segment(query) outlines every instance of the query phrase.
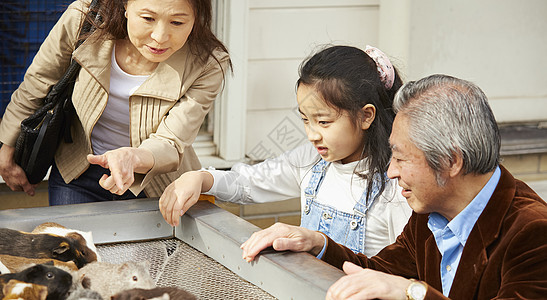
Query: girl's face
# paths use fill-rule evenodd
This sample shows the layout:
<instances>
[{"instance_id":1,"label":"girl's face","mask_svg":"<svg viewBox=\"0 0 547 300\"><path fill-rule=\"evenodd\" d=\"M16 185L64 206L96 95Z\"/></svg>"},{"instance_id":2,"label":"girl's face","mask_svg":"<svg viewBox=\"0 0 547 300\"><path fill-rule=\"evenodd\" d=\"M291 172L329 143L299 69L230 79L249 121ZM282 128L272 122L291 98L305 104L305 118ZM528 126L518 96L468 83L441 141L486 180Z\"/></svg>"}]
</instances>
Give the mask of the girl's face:
<instances>
[{"instance_id":1,"label":"girl's face","mask_svg":"<svg viewBox=\"0 0 547 300\"><path fill-rule=\"evenodd\" d=\"M373 105L367 105L363 108L364 114L362 120L357 124L346 111L339 112L327 104L314 88L307 85L300 84L297 90L297 100L300 114L304 124L308 139L315 147L323 159L330 162L339 161L343 164L359 160L363 151L365 130L368 129L374 118L375 109Z\"/></svg>"},{"instance_id":2,"label":"girl's face","mask_svg":"<svg viewBox=\"0 0 547 300\"><path fill-rule=\"evenodd\" d=\"M192 30L194 23L194 14L193 9L188 0L129 0L126 7L127 27L129 40L143 57L150 62L157 63L165 61L174 53L183 47L187 40Z\"/></svg>"}]
</instances>

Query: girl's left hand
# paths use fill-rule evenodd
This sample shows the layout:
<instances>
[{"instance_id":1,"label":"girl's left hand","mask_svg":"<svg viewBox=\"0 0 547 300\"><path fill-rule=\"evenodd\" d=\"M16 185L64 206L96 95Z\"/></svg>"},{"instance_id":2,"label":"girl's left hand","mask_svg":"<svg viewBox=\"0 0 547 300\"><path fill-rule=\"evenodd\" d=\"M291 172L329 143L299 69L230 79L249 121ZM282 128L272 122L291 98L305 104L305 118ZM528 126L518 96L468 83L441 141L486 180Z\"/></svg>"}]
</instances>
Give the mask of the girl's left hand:
<instances>
[{"instance_id":1,"label":"girl's left hand","mask_svg":"<svg viewBox=\"0 0 547 300\"><path fill-rule=\"evenodd\" d=\"M110 176L105 174L99 181L100 186L114 194L121 195L125 193L134 182L134 173L146 173L152 168L154 160L151 151L144 149L129 147L124 147L109 151L108 151L101 155L94 155L90 154L86 157L90 163L99 165L104 168L109 169L111 173Z\"/></svg>"}]
</instances>

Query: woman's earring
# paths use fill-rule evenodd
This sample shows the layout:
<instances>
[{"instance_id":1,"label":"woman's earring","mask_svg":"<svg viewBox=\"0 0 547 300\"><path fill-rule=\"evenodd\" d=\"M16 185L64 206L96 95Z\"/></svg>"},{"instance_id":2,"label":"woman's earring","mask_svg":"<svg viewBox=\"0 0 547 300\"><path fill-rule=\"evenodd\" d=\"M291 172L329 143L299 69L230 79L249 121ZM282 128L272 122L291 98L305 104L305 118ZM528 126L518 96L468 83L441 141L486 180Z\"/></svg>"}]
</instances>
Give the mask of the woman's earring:
<instances>
[{"instance_id":1,"label":"woman's earring","mask_svg":"<svg viewBox=\"0 0 547 300\"><path fill-rule=\"evenodd\" d=\"M125 18L127 19L128 15L126 10L124 13Z\"/></svg>"}]
</instances>

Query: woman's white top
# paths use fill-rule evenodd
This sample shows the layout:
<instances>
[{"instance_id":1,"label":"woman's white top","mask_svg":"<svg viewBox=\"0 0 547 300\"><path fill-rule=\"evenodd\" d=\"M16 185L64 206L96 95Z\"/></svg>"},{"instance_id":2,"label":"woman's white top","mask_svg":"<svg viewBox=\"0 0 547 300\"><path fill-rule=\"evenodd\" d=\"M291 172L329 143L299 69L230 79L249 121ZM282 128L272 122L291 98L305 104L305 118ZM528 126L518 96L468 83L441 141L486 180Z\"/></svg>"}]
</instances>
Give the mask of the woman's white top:
<instances>
[{"instance_id":1,"label":"woman's white top","mask_svg":"<svg viewBox=\"0 0 547 300\"><path fill-rule=\"evenodd\" d=\"M92 149L94 154L100 155L107 151L123 147L130 147L129 127L130 123L129 102L129 98L141 85L150 76L144 75L132 75L127 73L120 68L115 58L115 47L113 47L111 58L110 89L107 105L93 129L91 136Z\"/></svg>"},{"instance_id":2,"label":"woman's white top","mask_svg":"<svg viewBox=\"0 0 547 300\"><path fill-rule=\"evenodd\" d=\"M241 163L234 165L230 171L208 170L214 178L213 186L206 194L215 195L218 200L244 204L273 202L297 197L301 198L301 212L305 204L305 191L311 176L311 168L320 158L316 150L311 143L307 144L287 152L279 156L254 165L249 165ZM367 221L365 238L366 250L366 255L370 257L374 255L386 246L393 243L408 221L412 211L406 200L401 194L401 189L397 184L397 180L389 180L381 196L370 208L367 214ZM359 200L368 182L354 173L358 162L343 164L339 162L332 162L328 168L317 195L316 201L324 205L328 205L341 211L353 214L353 208Z\"/></svg>"}]
</instances>

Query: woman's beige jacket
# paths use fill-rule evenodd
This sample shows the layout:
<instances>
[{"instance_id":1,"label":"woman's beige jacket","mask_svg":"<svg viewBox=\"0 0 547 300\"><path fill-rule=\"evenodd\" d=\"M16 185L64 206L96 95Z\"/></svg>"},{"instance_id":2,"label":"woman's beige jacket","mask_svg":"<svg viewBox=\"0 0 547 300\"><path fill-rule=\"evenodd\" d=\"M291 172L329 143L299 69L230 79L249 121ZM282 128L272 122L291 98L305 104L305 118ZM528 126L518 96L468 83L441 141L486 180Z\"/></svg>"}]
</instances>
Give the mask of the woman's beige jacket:
<instances>
[{"instance_id":1,"label":"woman's beige jacket","mask_svg":"<svg viewBox=\"0 0 547 300\"><path fill-rule=\"evenodd\" d=\"M198 133L200 127L216 96L221 91L224 72L228 67L228 53L216 51L214 55L221 62L222 68L212 56L205 63L190 52L187 44L182 49L175 53L167 60L159 64L157 68L129 99L130 127L130 142L133 147L145 148L152 151L155 161L153 168L146 174L135 174L135 182L130 189L135 195L144 190L148 197L159 197L165 187L185 171L199 169L200 163L191 145ZM47 37L26 73L23 82L14 93L0 125L0 141L13 147L20 131L20 122L31 114L43 104L41 100L64 73L69 64L71 55L82 67L75 84L72 100L78 116L73 122L71 128L74 142L70 144L62 143L55 156L55 161L64 180L68 183L82 174L89 166L86 156L92 152L91 133L107 104L111 64L111 55L115 40L96 40L93 34L79 47L74 51L83 11L90 2L78 0L71 4Z\"/></svg>"}]
</instances>

